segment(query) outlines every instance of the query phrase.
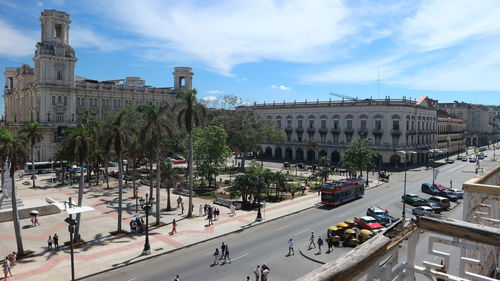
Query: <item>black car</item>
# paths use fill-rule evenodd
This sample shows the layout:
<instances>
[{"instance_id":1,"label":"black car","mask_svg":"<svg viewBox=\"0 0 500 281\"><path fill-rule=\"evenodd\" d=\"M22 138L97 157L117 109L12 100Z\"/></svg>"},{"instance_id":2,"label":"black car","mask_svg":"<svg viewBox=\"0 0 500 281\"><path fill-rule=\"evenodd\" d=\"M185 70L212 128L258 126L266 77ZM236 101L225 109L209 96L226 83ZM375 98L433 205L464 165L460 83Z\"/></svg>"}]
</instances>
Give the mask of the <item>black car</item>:
<instances>
[{"instance_id":1,"label":"black car","mask_svg":"<svg viewBox=\"0 0 500 281\"><path fill-rule=\"evenodd\" d=\"M427 206L431 207L434 211L434 213L439 214L441 213L442 209L440 204L434 202L428 201L426 205Z\"/></svg>"},{"instance_id":2,"label":"black car","mask_svg":"<svg viewBox=\"0 0 500 281\"><path fill-rule=\"evenodd\" d=\"M424 194L425 193L432 195L440 195L440 189L436 186L432 184L427 183L423 183L421 186L421 190Z\"/></svg>"}]
</instances>

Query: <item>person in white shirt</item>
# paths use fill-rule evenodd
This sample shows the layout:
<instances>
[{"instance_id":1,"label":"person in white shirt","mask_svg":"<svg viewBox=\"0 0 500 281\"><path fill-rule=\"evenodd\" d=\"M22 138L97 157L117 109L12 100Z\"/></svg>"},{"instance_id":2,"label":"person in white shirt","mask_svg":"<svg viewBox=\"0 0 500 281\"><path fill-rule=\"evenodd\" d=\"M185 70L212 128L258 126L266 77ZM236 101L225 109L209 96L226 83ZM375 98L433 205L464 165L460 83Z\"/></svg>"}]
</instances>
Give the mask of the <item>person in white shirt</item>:
<instances>
[{"instance_id":1,"label":"person in white shirt","mask_svg":"<svg viewBox=\"0 0 500 281\"><path fill-rule=\"evenodd\" d=\"M294 255L294 242L292 238L291 237L288 241L288 255Z\"/></svg>"}]
</instances>

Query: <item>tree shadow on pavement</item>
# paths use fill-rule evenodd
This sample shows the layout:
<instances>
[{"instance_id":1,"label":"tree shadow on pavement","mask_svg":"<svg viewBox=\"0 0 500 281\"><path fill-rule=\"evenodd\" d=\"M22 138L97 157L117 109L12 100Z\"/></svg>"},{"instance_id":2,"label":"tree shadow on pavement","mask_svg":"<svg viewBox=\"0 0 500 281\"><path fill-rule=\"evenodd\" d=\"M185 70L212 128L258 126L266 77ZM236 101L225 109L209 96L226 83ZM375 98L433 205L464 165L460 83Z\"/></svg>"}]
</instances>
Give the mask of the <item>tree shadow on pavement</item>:
<instances>
[{"instance_id":1,"label":"tree shadow on pavement","mask_svg":"<svg viewBox=\"0 0 500 281\"><path fill-rule=\"evenodd\" d=\"M128 264L134 260L142 256L142 254L141 254L137 256L132 258L119 263L113 264L112 263L112 267L117 267Z\"/></svg>"}]
</instances>

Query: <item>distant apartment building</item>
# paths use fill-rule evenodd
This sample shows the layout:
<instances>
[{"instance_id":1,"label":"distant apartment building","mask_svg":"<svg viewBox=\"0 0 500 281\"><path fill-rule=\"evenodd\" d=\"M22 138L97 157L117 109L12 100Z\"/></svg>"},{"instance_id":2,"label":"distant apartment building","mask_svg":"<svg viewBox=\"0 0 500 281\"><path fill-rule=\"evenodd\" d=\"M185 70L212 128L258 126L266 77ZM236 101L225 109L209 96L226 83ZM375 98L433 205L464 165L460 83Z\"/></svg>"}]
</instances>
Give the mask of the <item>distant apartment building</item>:
<instances>
[{"instance_id":1,"label":"distant apartment building","mask_svg":"<svg viewBox=\"0 0 500 281\"><path fill-rule=\"evenodd\" d=\"M251 110L278 128L284 131L287 139L281 144L262 143L261 147L264 157L278 160L300 162L316 162L320 157L327 156L333 164L340 162L348 143L355 138L365 139L376 154L375 164L389 163L395 166L399 165L403 162L397 151L416 151L409 160L414 163L425 163L429 156L429 150L436 146L437 126L436 128L437 114L436 102L426 97L422 97L416 100L404 99L392 99L388 97L384 99L365 99L361 100L288 102L255 104L251 106L239 107L238 110ZM318 147L312 147L312 142Z\"/></svg>"},{"instance_id":2,"label":"distant apartment building","mask_svg":"<svg viewBox=\"0 0 500 281\"><path fill-rule=\"evenodd\" d=\"M492 140L493 129L491 122L490 110L487 106L460 102L455 102L451 103L438 103L439 108L444 110L454 117L456 117L464 120L466 125L464 138L467 146L482 146L490 144Z\"/></svg>"},{"instance_id":3,"label":"distant apartment building","mask_svg":"<svg viewBox=\"0 0 500 281\"><path fill-rule=\"evenodd\" d=\"M455 117L449 114L443 110L437 110L437 149L443 153L449 155L464 151L465 147L464 132L465 134L465 123L463 119Z\"/></svg>"},{"instance_id":4,"label":"distant apartment building","mask_svg":"<svg viewBox=\"0 0 500 281\"><path fill-rule=\"evenodd\" d=\"M133 105L174 103L177 92L191 89L193 74L190 67L175 67L173 74L174 78L174 87L157 88L146 86L145 81L138 77L128 77L124 79L101 81L92 80L76 76L75 72L77 59L74 50L69 44L69 27L71 22L68 13L53 10L44 10L41 14L41 42L37 42L34 60L35 64L34 69L26 64L19 67L7 67L4 72L5 82L4 94L5 114L3 122L3 126L15 134L21 129L24 121L37 122L41 124L44 138L35 148L35 161L47 161L51 160L63 135L65 128L75 126L81 115L85 113L97 119L102 119L128 105Z\"/></svg>"}]
</instances>

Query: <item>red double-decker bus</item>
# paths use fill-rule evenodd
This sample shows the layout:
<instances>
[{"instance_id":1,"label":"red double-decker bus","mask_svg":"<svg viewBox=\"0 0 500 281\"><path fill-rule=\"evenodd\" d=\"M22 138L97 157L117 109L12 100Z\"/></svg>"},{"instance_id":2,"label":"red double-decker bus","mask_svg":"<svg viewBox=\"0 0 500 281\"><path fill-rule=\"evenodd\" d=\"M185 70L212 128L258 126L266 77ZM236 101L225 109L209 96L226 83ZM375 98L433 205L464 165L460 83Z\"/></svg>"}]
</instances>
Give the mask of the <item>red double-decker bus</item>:
<instances>
[{"instance_id":1,"label":"red double-decker bus","mask_svg":"<svg viewBox=\"0 0 500 281\"><path fill-rule=\"evenodd\" d=\"M321 203L325 205L335 206L363 197L365 190L365 182L364 178L352 178L338 181L326 182L320 190L321 194Z\"/></svg>"}]
</instances>

